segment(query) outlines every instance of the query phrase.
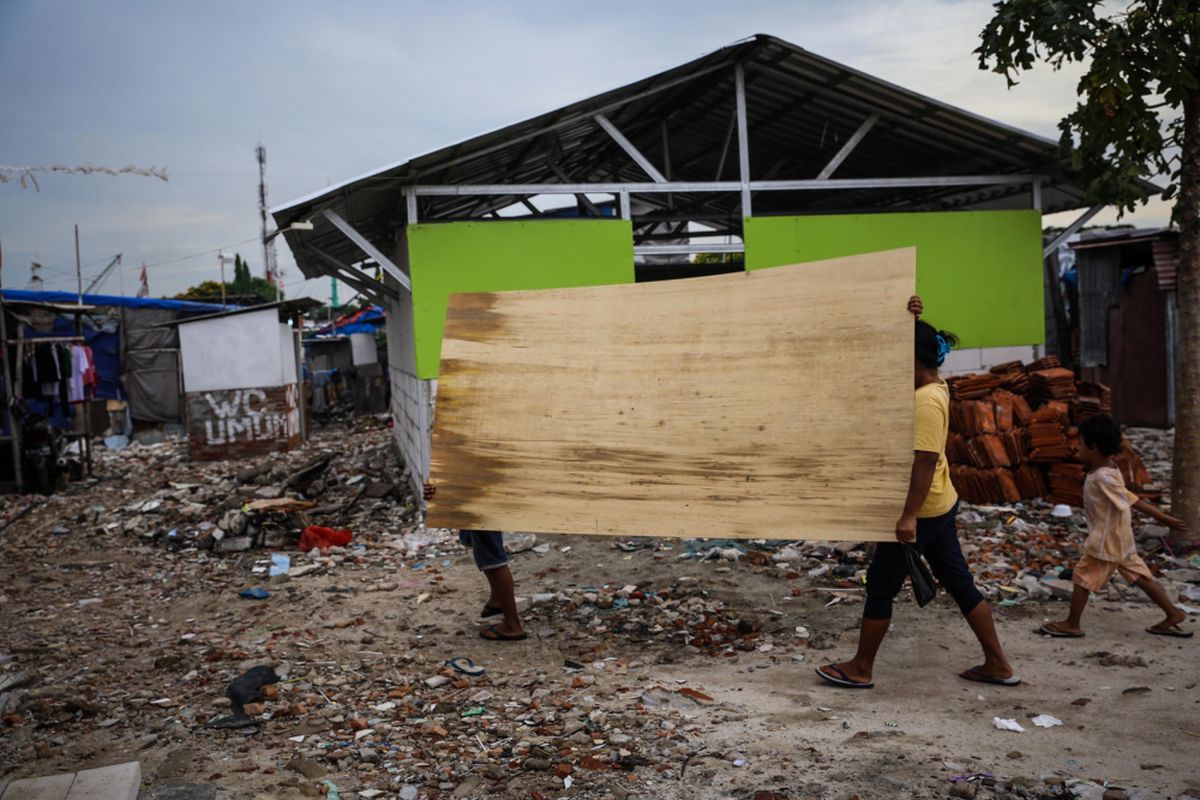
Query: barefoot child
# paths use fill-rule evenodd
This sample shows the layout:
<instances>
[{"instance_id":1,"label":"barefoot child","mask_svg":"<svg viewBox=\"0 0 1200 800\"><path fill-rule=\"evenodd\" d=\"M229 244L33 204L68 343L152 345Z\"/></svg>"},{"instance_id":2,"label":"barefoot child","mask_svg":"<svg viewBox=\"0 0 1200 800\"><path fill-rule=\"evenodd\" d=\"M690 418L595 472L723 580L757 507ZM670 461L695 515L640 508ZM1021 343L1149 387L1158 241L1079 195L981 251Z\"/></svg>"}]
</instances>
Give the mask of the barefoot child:
<instances>
[{"instance_id":1,"label":"barefoot child","mask_svg":"<svg viewBox=\"0 0 1200 800\"><path fill-rule=\"evenodd\" d=\"M1186 619L1185 612L1173 604L1135 549L1131 520L1131 509L1141 512L1176 530L1186 529L1182 521L1161 511L1126 489L1122 476L1113 459L1121 448L1121 431L1110 416L1100 415L1085 419L1079 426L1081 440L1079 455L1089 469L1084 488L1084 505L1088 526L1088 535L1084 545L1084 554L1072 572L1074 586L1069 613L1066 620L1046 623L1039 631L1052 637L1073 638L1085 636L1079 623L1091 592L1100 591L1116 571L1148 595L1167 615L1162 621L1145 629L1151 634L1187 638L1194 634L1179 627Z\"/></svg>"}]
</instances>

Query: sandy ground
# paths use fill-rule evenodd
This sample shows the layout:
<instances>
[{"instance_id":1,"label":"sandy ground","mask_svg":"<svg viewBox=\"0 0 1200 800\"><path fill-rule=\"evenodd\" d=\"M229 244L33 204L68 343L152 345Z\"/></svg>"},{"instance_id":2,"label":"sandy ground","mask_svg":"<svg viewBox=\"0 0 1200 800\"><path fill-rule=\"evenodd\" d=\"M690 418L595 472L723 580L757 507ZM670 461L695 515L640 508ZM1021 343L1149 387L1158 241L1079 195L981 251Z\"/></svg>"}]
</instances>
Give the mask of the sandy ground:
<instances>
[{"instance_id":1,"label":"sandy ground","mask_svg":"<svg viewBox=\"0 0 1200 800\"><path fill-rule=\"evenodd\" d=\"M713 656L613 615L590 627L566 601L535 605L525 618L532 638L524 643L486 643L475 636L485 590L470 558L458 549L419 572L397 560L364 558L278 586L265 604L236 598L257 553L206 559L94 533L78 521L78 511L113 490L102 485L70 500L46 505L0 535L0 653L35 671L46 704L0 725L0 781L140 759L149 799L164 786L182 783L215 786L217 798L301 797L314 791L284 766L307 749L288 736L330 737L331 715L272 719L250 733L207 730L202 723L218 713L226 677L252 662L286 662L349 715L382 698L379 687L418 684L451 655L468 655L488 670L451 698L457 703L481 687L493 691L496 717L457 720L444 742L421 739L426 767L442 777L420 780L348 759L330 773L345 799L381 782L390 798L410 779L428 797L862 798L948 797L953 775L989 772L1030 796L1052 796L1054 782L1086 778L1173 799L1200 782L1200 641L1154 637L1142 632L1158 615L1135 591L1113 587L1089 608L1082 640L1048 640L1033 633L1037 624L1065 613L1063 601L1029 601L996 612L1001 638L1024 682L1018 689L968 683L955 676L980 660L971 633L947 597L922 610L904 596L877 666L875 690L849 691L824 686L812 668L853 653L861 604L851 599L825 607L831 595L806 576L789 579L774 565L679 559L680 550L620 552L607 537L542 536L550 552L514 555L519 595L562 592L568 597L598 585L683 588L708 602L724 603L726 618L755 620L771 648ZM523 753L483 749L484 739L499 740L514 715L552 702L562 709L560 719L540 719L551 750L578 765L594 741L568 752L564 719L602 709L593 737L601 741L622 729L647 763L630 770L575 770L571 789L554 772L521 768ZM245 650L210 662L180 638L198 631L201 642L231 641ZM637 699L656 687L668 693L686 686L712 698L711 702L674 695L667 708L648 709ZM88 713L61 704L74 693L101 707ZM1052 714L1065 724L1043 730L1029 722L1037 714ZM1016 719L1025 733L995 730L992 717ZM586 664L580 671L563 669L566 659ZM796 639L795 626L808 627L808 639ZM80 607L79 599L110 598Z\"/></svg>"}]
</instances>

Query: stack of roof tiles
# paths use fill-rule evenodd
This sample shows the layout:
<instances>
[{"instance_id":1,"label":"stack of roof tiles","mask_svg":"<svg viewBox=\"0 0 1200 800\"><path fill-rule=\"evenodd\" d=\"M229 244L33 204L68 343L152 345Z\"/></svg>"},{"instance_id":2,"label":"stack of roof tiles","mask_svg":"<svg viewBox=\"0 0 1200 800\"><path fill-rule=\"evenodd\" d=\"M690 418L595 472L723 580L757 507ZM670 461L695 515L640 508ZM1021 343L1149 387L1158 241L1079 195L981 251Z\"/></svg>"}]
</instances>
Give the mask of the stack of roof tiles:
<instances>
[{"instance_id":1,"label":"stack of roof tiles","mask_svg":"<svg viewBox=\"0 0 1200 800\"><path fill-rule=\"evenodd\" d=\"M1072 372L1061 367L1056 357L1047 357L1027 365L1015 361L996 366L988 373L959 376L949 379L952 402L947 454L954 484L963 500L975 504L1008 503L1043 497L1053 502L1081 506L1084 468L1076 459L1077 423L1097 413L1111 413L1111 393L1106 386L1076 381ZM1137 489L1150 481L1144 466L1126 439L1117 460L1128 486Z\"/></svg>"}]
</instances>

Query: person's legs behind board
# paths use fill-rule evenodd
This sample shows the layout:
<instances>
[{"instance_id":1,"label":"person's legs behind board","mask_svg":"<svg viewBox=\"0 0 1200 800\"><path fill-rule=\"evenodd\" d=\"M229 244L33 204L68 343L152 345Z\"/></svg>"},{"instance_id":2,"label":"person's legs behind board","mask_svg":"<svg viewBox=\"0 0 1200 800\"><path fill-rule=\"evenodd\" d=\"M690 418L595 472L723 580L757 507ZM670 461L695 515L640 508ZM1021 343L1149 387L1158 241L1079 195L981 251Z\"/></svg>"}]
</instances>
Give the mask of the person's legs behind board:
<instances>
[{"instance_id":1,"label":"person's legs behind board","mask_svg":"<svg viewBox=\"0 0 1200 800\"><path fill-rule=\"evenodd\" d=\"M459 540L470 546L478 569L483 572L489 583L490 595L487 605L499 609L503 615L503 622L486 627L481 633L482 638L494 640L516 640L526 638L517 608L515 596L515 582L508 564L508 555L504 548L502 534L497 531L461 531Z\"/></svg>"}]
</instances>

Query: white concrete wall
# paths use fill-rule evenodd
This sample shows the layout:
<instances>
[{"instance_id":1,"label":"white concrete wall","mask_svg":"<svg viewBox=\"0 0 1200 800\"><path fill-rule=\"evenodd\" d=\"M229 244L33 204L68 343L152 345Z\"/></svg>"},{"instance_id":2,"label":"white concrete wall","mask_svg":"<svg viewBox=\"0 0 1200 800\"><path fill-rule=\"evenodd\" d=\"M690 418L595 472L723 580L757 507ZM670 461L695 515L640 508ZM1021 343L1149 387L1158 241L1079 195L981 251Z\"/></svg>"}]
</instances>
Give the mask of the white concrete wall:
<instances>
[{"instance_id":1,"label":"white concrete wall","mask_svg":"<svg viewBox=\"0 0 1200 800\"><path fill-rule=\"evenodd\" d=\"M1027 363L1041 357L1043 350L1040 345L1011 347L979 348L956 350L948 354L940 371L943 376L982 372L989 370L993 366L1011 361L1018 360Z\"/></svg>"},{"instance_id":2,"label":"white concrete wall","mask_svg":"<svg viewBox=\"0 0 1200 800\"><path fill-rule=\"evenodd\" d=\"M296 382L291 335L288 326L279 322L277 309L271 308L256 312L249 312L178 325L185 390L191 392L247 388L269 388Z\"/></svg>"},{"instance_id":3,"label":"white concrete wall","mask_svg":"<svg viewBox=\"0 0 1200 800\"><path fill-rule=\"evenodd\" d=\"M360 366L378 363L378 355L374 335L366 333L354 333L349 336L352 350L352 358L354 366Z\"/></svg>"},{"instance_id":4,"label":"white concrete wall","mask_svg":"<svg viewBox=\"0 0 1200 800\"><path fill-rule=\"evenodd\" d=\"M393 431L415 488L419 490L421 483L429 476L435 381L423 380L417 377L413 320L412 295L385 273L385 284L398 291L399 300L389 302L386 328L388 352L388 377L390 384ZM393 260L403 271L408 272L406 244L402 238L393 255Z\"/></svg>"}]
</instances>

